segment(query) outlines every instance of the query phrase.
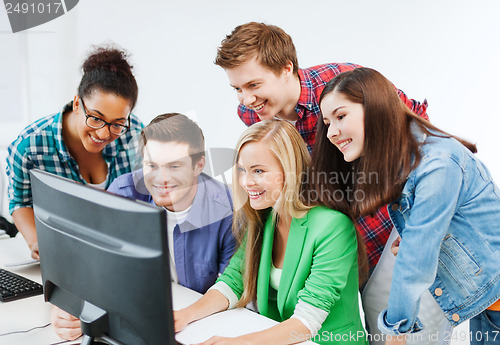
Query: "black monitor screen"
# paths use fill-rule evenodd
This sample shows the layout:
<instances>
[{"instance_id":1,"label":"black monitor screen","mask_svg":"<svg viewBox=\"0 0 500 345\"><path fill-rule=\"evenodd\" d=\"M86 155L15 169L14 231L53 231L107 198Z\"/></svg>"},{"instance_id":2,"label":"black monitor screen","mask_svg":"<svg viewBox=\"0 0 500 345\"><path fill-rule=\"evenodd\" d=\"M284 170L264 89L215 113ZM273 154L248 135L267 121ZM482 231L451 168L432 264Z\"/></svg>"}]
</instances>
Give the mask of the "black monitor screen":
<instances>
[{"instance_id":1,"label":"black monitor screen","mask_svg":"<svg viewBox=\"0 0 500 345\"><path fill-rule=\"evenodd\" d=\"M169 344L174 338L168 249L166 235L166 213L162 208L124 198L50 174L37 170L31 170L31 177L34 203L35 221L38 239L45 300L80 318L85 342L90 344L96 336L112 342L127 344Z\"/></svg>"}]
</instances>

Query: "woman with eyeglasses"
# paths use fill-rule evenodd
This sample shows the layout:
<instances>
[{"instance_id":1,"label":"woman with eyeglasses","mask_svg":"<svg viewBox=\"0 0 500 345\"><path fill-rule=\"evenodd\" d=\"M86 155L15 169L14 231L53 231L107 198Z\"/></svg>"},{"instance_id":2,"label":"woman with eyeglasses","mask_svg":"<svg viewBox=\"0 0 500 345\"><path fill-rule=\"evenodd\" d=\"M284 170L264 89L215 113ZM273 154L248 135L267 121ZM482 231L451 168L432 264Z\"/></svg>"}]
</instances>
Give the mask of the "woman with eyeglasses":
<instances>
[{"instance_id":1,"label":"woman with eyeglasses","mask_svg":"<svg viewBox=\"0 0 500 345\"><path fill-rule=\"evenodd\" d=\"M40 119L25 128L9 146L6 171L9 179L8 193L9 201L9 210L17 227L27 242L33 258L39 259L38 247L35 226L32 195L29 171L36 168L68 178L78 182L104 189L117 177L132 170L135 158L135 139L143 126L139 119L130 113L137 102L138 88L125 51L108 47L97 47L83 63L83 76L73 101L65 105L61 112Z\"/></svg>"}]
</instances>

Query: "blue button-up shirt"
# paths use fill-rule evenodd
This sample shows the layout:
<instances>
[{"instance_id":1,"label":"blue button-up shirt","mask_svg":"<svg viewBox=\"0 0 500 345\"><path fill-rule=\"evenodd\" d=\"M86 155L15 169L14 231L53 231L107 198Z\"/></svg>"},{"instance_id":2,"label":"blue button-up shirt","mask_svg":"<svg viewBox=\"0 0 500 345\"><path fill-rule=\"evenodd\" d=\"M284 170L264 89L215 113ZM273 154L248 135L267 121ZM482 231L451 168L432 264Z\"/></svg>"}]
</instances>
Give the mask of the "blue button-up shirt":
<instances>
[{"instance_id":1,"label":"blue button-up shirt","mask_svg":"<svg viewBox=\"0 0 500 345\"><path fill-rule=\"evenodd\" d=\"M173 235L174 259L180 284L196 291L203 293L214 284L219 274L223 272L233 254L236 249L237 245L231 231L233 210L230 195L227 186L214 179L202 173L198 178L197 192L190 210L184 222L175 226ZM121 176L112 183L108 190L116 194L130 198L147 202L156 205L144 185L142 169Z\"/></svg>"}]
</instances>

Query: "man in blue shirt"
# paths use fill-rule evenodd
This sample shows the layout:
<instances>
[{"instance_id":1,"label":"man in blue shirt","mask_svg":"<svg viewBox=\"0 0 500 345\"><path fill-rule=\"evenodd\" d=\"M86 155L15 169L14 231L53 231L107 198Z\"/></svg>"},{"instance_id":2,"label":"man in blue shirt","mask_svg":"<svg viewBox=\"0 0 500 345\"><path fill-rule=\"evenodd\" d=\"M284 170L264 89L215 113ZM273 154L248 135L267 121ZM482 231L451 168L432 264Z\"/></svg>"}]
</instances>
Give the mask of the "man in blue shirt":
<instances>
[{"instance_id":1,"label":"man in blue shirt","mask_svg":"<svg viewBox=\"0 0 500 345\"><path fill-rule=\"evenodd\" d=\"M219 274L223 272L236 248L236 243L231 233L232 213L232 204L227 186L201 172L205 164L203 131L191 120L182 114L165 114L157 117L142 131L139 141L140 152L143 158L143 169L118 177L107 190L116 194L150 203L165 208L167 212L167 227L172 266L171 271L174 280L184 286L202 293L213 285Z\"/></svg>"},{"instance_id":2,"label":"man in blue shirt","mask_svg":"<svg viewBox=\"0 0 500 345\"><path fill-rule=\"evenodd\" d=\"M182 285L202 293L214 284L219 274L224 271L237 246L231 230L233 213L230 193L227 186L203 173L205 162L204 138L201 130L196 123L183 115L175 113L156 116L142 131L139 140L139 149L143 159L143 169L122 175L113 181L108 191L119 195L153 204L165 208L167 212L167 227L172 279ZM55 307L50 319L57 334L64 339L74 339L81 334L79 320Z\"/></svg>"}]
</instances>

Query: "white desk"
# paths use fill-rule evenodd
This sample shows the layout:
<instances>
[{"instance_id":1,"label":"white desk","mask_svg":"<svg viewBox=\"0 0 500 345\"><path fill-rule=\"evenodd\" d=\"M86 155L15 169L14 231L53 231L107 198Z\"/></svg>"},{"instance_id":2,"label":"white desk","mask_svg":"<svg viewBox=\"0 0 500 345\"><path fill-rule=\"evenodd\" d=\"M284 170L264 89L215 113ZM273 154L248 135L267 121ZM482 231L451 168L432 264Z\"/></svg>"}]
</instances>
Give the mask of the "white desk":
<instances>
[{"instance_id":1,"label":"white desk","mask_svg":"<svg viewBox=\"0 0 500 345\"><path fill-rule=\"evenodd\" d=\"M186 343L198 343L214 335L227 336L235 336L266 329L276 324L276 322L249 310L240 308L216 314L188 325L186 329L176 335L177 340ZM44 302L43 295L32 297L4 303L0 302L0 335L11 332L24 331L49 324L50 304ZM5 263L21 262L30 258L30 252L21 235L13 239L0 239L0 267L7 269L15 273L41 283L40 268L38 264L16 267L5 267ZM70 344L78 344L80 341L64 342L56 335L51 325L40 329L36 329L26 333L18 333L0 337L0 345L13 344L17 345ZM201 297L201 294L176 284L172 284L173 305L174 309L179 309L189 305ZM306 342L302 344L315 344L312 342Z\"/></svg>"}]
</instances>

